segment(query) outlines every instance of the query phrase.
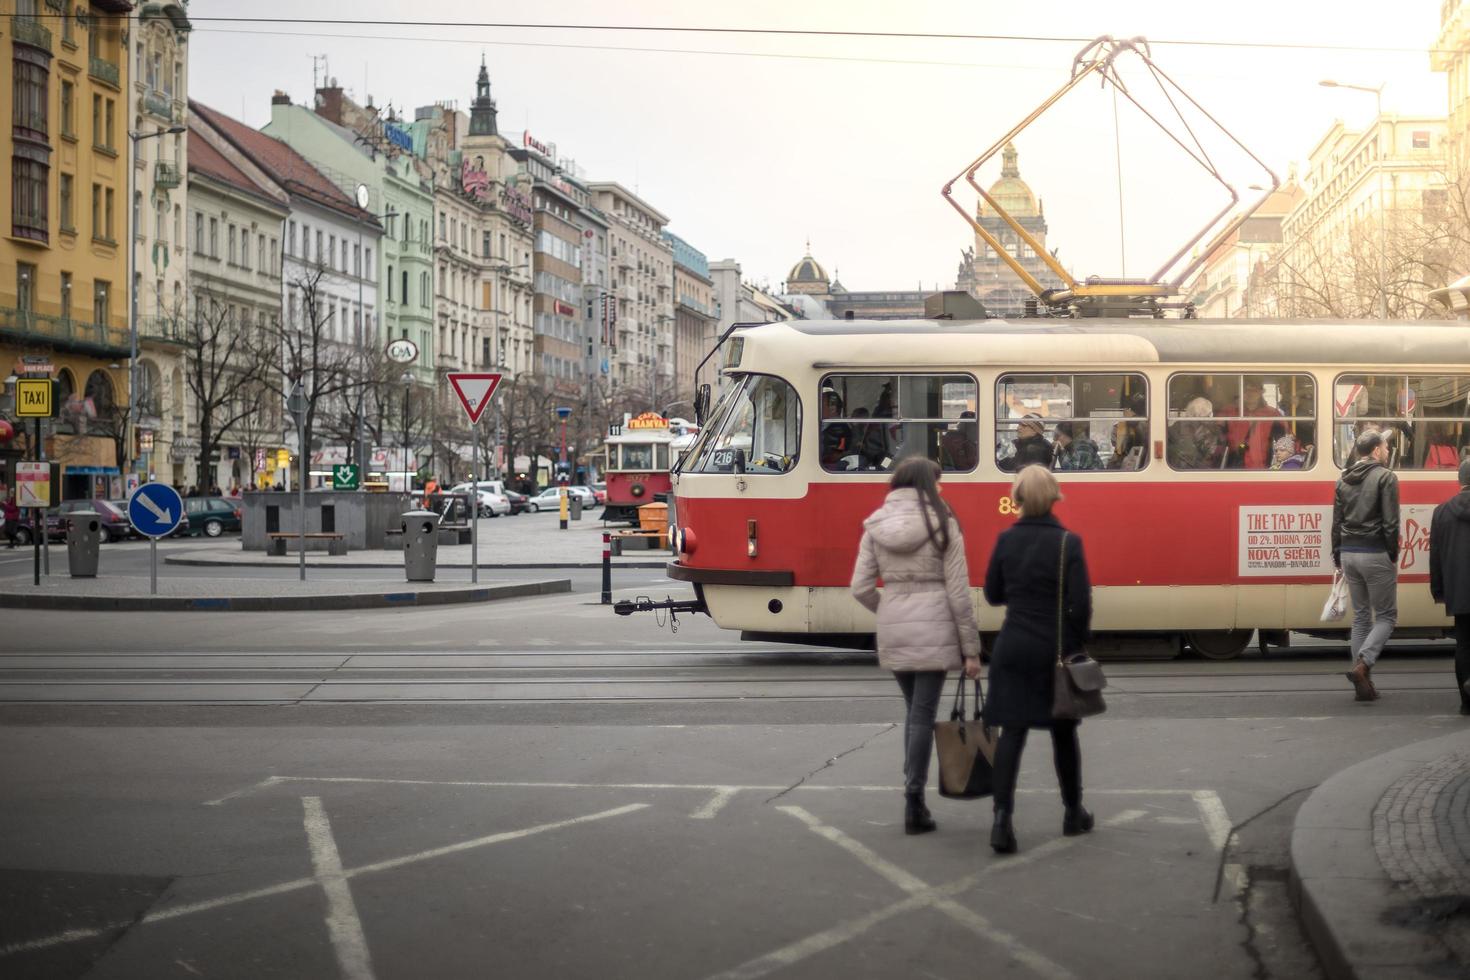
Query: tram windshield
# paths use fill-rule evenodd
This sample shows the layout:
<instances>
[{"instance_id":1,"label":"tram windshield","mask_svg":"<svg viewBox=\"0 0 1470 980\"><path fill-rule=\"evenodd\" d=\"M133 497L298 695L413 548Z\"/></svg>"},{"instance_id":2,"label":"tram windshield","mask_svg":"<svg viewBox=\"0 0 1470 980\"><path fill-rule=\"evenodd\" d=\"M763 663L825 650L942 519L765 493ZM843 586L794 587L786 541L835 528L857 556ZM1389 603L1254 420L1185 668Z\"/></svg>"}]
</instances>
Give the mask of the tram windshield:
<instances>
[{"instance_id":1,"label":"tram windshield","mask_svg":"<svg viewBox=\"0 0 1470 980\"><path fill-rule=\"evenodd\" d=\"M731 393L724 399L699 443L690 454L693 463L687 467L690 472L729 473L737 471L737 457L743 458L743 469L746 474L784 473L792 469L798 457L801 419L800 402L791 386L781 379L765 375L749 375L733 379Z\"/></svg>"}]
</instances>

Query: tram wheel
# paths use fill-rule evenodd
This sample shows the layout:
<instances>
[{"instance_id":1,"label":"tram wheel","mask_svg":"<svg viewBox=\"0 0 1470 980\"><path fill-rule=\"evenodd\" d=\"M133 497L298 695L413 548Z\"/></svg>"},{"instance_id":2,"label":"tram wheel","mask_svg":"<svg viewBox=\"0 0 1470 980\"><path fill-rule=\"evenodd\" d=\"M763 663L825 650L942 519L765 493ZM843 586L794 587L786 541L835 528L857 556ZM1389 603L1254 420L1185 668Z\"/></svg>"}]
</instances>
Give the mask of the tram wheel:
<instances>
[{"instance_id":1,"label":"tram wheel","mask_svg":"<svg viewBox=\"0 0 1470 980\"><path fill-rule=\"evenodd\" d=\"M1185 639L1191 649L1208 659L1215 660L1228 660L1237 658L1248 647L1254 631L1249 629L1236 629L1238 630L1193 631L1185 633Z\"/></svg>"}]
</instances>

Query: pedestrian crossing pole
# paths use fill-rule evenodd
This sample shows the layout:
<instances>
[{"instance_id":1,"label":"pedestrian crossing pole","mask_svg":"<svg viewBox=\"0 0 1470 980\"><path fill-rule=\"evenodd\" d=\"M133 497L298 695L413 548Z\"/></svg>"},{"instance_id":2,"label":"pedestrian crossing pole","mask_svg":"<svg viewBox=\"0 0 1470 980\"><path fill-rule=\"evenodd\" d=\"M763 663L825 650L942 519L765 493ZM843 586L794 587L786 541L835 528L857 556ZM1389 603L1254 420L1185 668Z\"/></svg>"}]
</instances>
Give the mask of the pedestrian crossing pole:
<instances>
[{"instance_id":1,"label":"pedestrian crossing pole","mask_svg":"<svg viewBox=\"0 0 1470 980\"><path fill-rule=\"evenodd\" d=\"M477 584L478 580L478 512L480 508L478 428L477 424L471 423L472 456L471 529L471 584Z\"/></svg>"}]
</instances>

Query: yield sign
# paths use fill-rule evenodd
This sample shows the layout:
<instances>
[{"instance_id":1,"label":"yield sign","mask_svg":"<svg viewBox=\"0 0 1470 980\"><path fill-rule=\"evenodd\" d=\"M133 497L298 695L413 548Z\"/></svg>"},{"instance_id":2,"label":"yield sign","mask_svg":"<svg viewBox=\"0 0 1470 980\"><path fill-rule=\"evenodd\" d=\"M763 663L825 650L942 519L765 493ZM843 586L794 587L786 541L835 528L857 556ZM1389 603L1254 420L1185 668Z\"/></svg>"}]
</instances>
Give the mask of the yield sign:
<instances>
[{"instance_id":1,"label":"yield sign","mask_svg":"<svg viewBox=\"0 0 1470 980\"><path fill-rule=\"evenodd\" d=\"M449 373L447 377L463 407L471 424L477 423L488 405L502 377L500 373Z\"/></svg>"}]
</instances>

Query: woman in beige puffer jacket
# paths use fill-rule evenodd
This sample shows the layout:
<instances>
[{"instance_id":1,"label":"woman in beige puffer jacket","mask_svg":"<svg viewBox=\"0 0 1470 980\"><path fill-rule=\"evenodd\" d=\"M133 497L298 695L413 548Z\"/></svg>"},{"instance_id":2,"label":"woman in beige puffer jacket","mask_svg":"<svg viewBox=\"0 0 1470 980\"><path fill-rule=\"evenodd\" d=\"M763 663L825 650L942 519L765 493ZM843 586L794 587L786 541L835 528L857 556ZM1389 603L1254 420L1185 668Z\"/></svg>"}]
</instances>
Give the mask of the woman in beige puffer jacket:
<instances>
[{"instance_id":1,"label":"woman in beige puffer jacket","mask_svg":"<svg viewBox=\"0 0 1470 980\"><path fill-rule=\"evenodd\" d=\"M905 831L912 835L937 829L924 801L936 713L947 670L963 667L967 677L978 677L980 648L961 530L938 490L940 466L927 458L911 457L896 467L884 505L867 518L850 589L859 602L877 614L877 643L880 665L894 673L905 699ZM884 583L881 594L876 587L880 577Z\"/></svg>"}]
</instances>

